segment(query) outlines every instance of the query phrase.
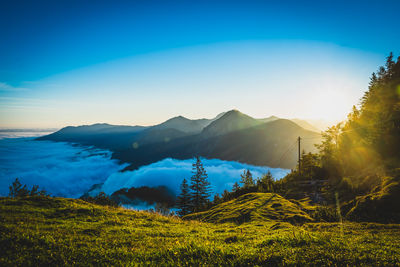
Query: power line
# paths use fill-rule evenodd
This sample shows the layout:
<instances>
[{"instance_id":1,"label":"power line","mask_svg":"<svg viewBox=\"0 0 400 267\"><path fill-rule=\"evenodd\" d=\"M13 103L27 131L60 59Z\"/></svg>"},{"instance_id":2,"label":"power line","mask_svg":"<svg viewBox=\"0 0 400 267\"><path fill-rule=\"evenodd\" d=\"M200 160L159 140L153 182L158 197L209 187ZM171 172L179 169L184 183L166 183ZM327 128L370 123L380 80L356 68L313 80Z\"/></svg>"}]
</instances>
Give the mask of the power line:
<instances>
[{"instance_id":1,"label":"power line","mask_svg":"<svg viewBox=\"0 0 400 267\"><path fill-rule=\"evenodd\" d=\"M280 160L275 162L278 163L273 165L277 165L278 166L286 156L289 152L293 150L293 148L295 148L297 143L297 139L295 142L291 144L288 148L282 155L279 159Z\"/></svg>"},{"instance_id":2,"label":"power line","mask_svg":"<svg viewBox=\"0 0 400 267\"><path fill-rule=\"evenodd\" d=\"M277 161L273 162L278 164L272 164L279 166L283 159L285 159L289 152L291 152L296 146L294 145L298 144L299 153L298 151L299 157L298 161L299 163L299 171L300 169L300 156L301 158L300 152L301 154L300 148L300 144L301 140L305 140L318 139L316 138L321 139L323 134L322 133L317 133L317 134L322 136L306 137L299 137L295 139L297 140L288 147L288 148L282 155L279 159L279 161ZM365 125L357 127L351 127L353 128L345 131L342 131L339 133L338 134L350 132L367 127L375 126L378 124L368 124L370 125ZM383 123L394 120L393 118L391 119L385 120L380 123Z\"/></svg>"}]
</instances>

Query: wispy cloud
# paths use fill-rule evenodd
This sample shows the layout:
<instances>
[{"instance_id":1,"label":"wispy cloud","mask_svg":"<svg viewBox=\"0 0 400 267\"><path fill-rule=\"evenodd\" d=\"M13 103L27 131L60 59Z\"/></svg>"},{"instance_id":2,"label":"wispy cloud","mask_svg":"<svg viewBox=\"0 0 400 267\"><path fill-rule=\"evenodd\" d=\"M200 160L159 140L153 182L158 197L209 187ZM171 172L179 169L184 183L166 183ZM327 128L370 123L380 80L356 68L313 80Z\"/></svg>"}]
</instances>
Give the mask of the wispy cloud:
<instances>
[{"instance_id":1,"label":"wispy cloud","mask_svg":"<svg viewBox=\"0 0 400 267\"><path fill-rule=\"evenodd\" d=\"M0 82L0 92L11 92L20 91L24 91L28 90L28 88L22 87L15 87L3 82Z\"/></svg>"}]
</instances>

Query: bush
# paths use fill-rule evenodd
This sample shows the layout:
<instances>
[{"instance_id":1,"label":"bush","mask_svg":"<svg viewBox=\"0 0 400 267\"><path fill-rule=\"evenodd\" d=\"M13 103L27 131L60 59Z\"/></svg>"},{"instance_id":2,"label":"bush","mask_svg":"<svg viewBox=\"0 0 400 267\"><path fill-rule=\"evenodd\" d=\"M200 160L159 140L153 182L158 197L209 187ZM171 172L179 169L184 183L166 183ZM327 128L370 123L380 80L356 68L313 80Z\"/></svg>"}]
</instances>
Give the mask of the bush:
<instances>
[{"instance_id":1,"label":"bush","mask_svg":"<svg viewBox=\"0 0 400 267\"><path fill-rule=\"evenodd\" d=\"M326 206L318 206L312 215L312 218L317 221L332 222L338 222L340 219L338 214L335 208L334 207Z\"/></svg>"}]
</instances>

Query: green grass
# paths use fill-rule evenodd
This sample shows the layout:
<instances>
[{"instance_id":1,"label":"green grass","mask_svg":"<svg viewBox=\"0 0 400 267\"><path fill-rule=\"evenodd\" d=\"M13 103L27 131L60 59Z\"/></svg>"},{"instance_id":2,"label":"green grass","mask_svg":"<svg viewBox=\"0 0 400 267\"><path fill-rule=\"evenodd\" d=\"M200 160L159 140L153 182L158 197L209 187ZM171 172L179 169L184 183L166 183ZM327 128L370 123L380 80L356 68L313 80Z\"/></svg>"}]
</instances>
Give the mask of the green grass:
<instances>
[{"instance_id":1,"label":"green grass","mask_svg":"<svg viewBox=\"0 0 400 267\"><path fill-rule=\"evenodd\" d=\"M264 265L314 265L318 266L337 265L400 265L400 225L390 224L344 223L342 235L338 223L306 223L299 227L283 221L265 220L254 220L242 224L226 223L217 224L194 221L187 221L172 217L166 217L152 213L132 211L123 209L99 206L78 200L59 198L33 197L20 199L0 198L0 266L75 265L81 266L100 265L106 266L111 265L123 266L148 265L158 266L217 265L247 266Z\"/></svg>"},{"instance_id":2,"label":"green grass","mask_svg":"<svg viewBox=\"0 0 400 267\"><path fill-rule=\"evenodd\" d=\"M227 202L218 205L206 211L188 215L184 218L200 220L206 222L220 223L227 222L233 222L237 223L265 221L285 221L294 223L297 222L311 222L312 219L304 210L306 203L300 202L295 203L287 200L279 195L274 193L249 193Z\"/></svg>"}]
</instances>

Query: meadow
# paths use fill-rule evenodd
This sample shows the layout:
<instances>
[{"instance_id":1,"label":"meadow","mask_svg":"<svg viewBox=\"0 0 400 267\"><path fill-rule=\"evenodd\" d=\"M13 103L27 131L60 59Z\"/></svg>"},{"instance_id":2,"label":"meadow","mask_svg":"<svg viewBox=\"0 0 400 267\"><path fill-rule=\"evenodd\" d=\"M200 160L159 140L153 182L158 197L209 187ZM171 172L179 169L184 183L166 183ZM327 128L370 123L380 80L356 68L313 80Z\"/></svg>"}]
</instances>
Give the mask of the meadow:
<instances>
[{"instance_id":1,"label":"meadow","mask_svg":"<svg viewBox=\"0 0 400 267\"><path fill-rule=\"evenodd\" d=\"M369 265L392 266L400 265L400 224L359 223L351 222L336 223L320 222L292 223L270 218L251 220L241 223L230 222L220 223L210 223L193 220L186 220L173 216L163 216L156 213L130 210L118 207L101 206L74 199L37 196L20 198L0 198L0 266L22 266L65 265L88 266L96 265L133 266L141 265L172 266L206 266L213 265L236 266L284 266L307 265L320 266L345 265L354 266Z\"/></svg>"}]
</instances>

